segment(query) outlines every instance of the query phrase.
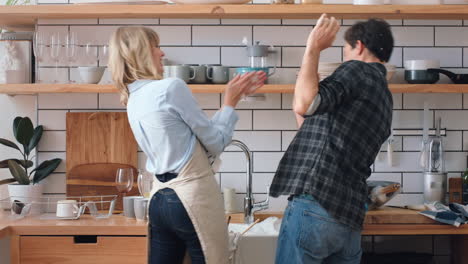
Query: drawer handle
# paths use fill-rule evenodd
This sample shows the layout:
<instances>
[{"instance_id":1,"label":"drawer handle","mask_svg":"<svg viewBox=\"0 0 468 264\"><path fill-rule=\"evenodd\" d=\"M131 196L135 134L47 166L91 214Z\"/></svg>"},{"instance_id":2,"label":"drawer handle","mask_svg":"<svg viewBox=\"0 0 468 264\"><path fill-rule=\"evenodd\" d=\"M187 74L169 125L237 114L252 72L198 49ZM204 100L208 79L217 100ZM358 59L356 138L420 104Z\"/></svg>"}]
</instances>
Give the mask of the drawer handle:
<instances>
[{"instance_id":1,"label":"drawer handle","mask_svg":"<svg viewBox=\"0 0 468 264\"><path fill-rule=\"evenodd\" d=\"M74 236L74 243L77 244L97 244L97 236L95 235L76 235L78 236Z\"/></svg>"}]
</instances>

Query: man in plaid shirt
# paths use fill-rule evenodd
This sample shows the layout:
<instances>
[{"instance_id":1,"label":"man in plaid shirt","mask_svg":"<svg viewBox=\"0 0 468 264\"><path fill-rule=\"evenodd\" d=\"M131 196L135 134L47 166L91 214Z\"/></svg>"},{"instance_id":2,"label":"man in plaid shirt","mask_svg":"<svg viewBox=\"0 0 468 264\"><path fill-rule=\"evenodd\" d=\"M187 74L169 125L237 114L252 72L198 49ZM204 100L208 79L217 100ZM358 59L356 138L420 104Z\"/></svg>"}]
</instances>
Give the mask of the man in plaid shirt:
<instances>
[{"instance_id":1,"label":"man in plaid shirt","mask_svg":"<svg viewBox=\"0 0 468 264\"><path fill-rule=\"evenodd\" d=\"M295 87L293 106L299 126L298 132L281 160L270 189L271 196L289 195L289 203L285 212L278 241L276 264L351 263L360 263L361 255L361 230L366 211L367 191L366 179L371 175L371 167L382 145L390 134L393 103L386 79L386 68L382 63L387 62L392 54L394 40L389 26L384 20L372 19L354 24L345 34L344 63L331 75L319 83L318 67L320 52L331 46L339 29L338 21L323 14L309 36L300 72Z\"/></svg>"}]
</instances>

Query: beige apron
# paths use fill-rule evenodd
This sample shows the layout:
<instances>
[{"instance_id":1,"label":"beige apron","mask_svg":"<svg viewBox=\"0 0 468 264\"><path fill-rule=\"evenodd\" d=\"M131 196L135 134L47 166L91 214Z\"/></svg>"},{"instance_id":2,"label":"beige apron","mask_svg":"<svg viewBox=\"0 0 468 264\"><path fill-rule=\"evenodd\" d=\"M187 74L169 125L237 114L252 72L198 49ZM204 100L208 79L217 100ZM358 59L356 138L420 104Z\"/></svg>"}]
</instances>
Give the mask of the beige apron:
<instances>
[{"instance_id":1,"label":"beige apron","mask_svg":"<svg viewBox=\"0 0 468 264\"><path fill-rule=\"evenodd\" d=\"M213 171L204 149L197 140L194 152L191 159L183 168L177 177L165 183L163 183L156 179L153 184L150 198L158 191L165 188L170 188L174 190L180 199L186 210L193 224L198 235L205 258L206 264L223 264L228 263L228 234L227 227L225 222L224 207L222 196L219 190L219 186L215 180Z\"/></svg>"}]
</instances>

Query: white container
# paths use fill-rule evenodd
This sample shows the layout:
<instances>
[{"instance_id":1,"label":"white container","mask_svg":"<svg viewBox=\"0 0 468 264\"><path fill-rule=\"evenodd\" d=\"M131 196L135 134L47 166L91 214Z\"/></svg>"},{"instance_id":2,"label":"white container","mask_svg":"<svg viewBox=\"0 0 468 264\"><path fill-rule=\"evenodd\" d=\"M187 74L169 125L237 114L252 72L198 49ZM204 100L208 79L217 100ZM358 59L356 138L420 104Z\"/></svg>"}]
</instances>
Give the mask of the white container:
<instances>
[{"instance_id":1,"label":"white container","mask_svg":"<svg viewBox=\"0 0 468 264\"><path fill-rule=\"evenodd\" d=\"M236 193L234 188L224 188L223 191L224 202L225 210L226 213L234 213L235 211L235 193Z\"/></svg>"},{"instance_id":2,"label":"white container","mask_svg":"<svg viewBox=\"0 0 468 264\"><path fill-rule=\"evenodd\" d=\"M78 67L78 69L82 83L91 84L98 84L101 79L104 73L105 69L105 67Z\"/></svg>"},{"instance_id":3,"label":"white container","mask_svg":"<svg viewBox=\"0 0 468 264\"><path fill-rule=\"evenodd\" d=\"M440 62L436 60L407 60L404 62L405 70L426 70L430 68L440 68Z\"/></svg>"},{"instance_id":4,"label":"white container","mask_svg":"<svg viewBox=\"0 0 468 264\"><path fill-rule=\"evenodd\" d=\"M133 198L134 204L134 210L135 216L137 220L146 220L147 218L148 210L149 198L135 198L134 200Z\"/></svg>"},{"instance_id":5,"label":"white container","mask_svg":"<svg viewBox=\"0 0 468 264\"><path fill-rule=\"evenodd\" d=\"M15 184L8 184L8 190L11 203L15 200L19 201L24 204L27 204L35 202L40 202L40 198L43 192L43 184L25 185L21 185L15 183ZM36 204L32 206L31 213L33 214L37 214L41 212L41 206L38 204Z\"/></svg>"},{"instance_id":6,"label":"white container","mask_svg":"<svg viewBox=\"0 0 468 264\"><path fill-rule=\"evenodd\" d=\"M383 0L354 0L353 3L355 5L382 5L386 2Z\"/></svg>"},{"instance_id":7,"label":"white container","mask_svg":"<svg viewBox=\"0 0 468 264\"><path fill-rule=\"evenodd\" d=\"M442 4L442 1L440 0L392 0L391 3L391 4L396 5L435 5Z\"/></svg>"},{"instance_id":8,"label":"white container","mask_svg":"<svg viewBox=\"0 0 468 264\"><path fill-rule=\"evenodd\" d=\"M75 200L59 200L61 201L57 201L56 215L57 217L66 218L73 218L77 215L79 210L77 201Z\"/></svg>"}]
</instances>

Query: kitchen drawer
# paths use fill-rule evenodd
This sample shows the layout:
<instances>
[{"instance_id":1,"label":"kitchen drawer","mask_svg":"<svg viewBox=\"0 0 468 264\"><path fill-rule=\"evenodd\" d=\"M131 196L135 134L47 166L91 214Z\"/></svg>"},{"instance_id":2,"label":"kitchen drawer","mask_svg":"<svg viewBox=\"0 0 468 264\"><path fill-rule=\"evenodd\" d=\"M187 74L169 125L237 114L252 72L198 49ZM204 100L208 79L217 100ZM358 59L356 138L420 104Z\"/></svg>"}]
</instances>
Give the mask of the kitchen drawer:
<instances>
[{"instance_id":1,"label":"kitchen drawer","mask_svg":"<svg viewBox=\"0 0 468 264\"><path fill-rule=\"evenodd\" d=\"M139 237L127 236L32 236L20 236L20 264L41 263L53 264L57 263L66 264L73 264L78 263L82 264L91 263L111 263L115 264L122 263L147 263L147 238L143 236Z\"/></svg>"}]
</instances>

